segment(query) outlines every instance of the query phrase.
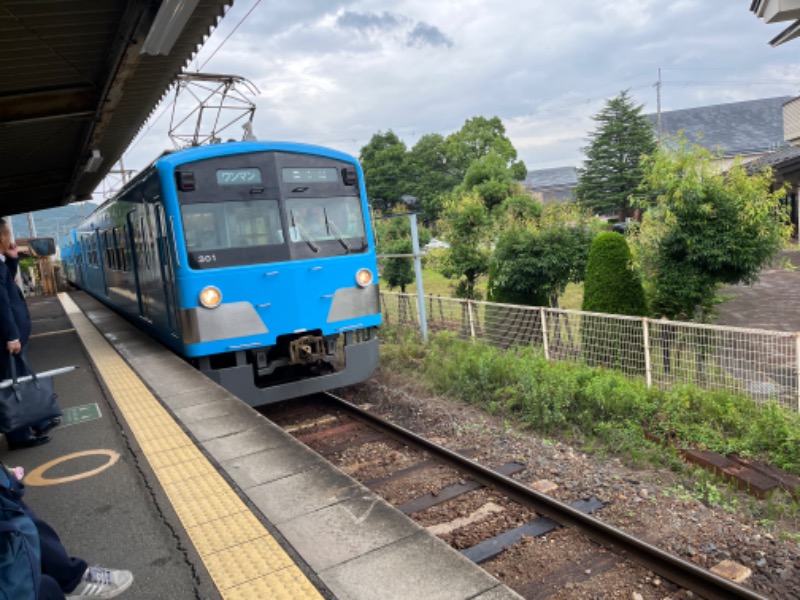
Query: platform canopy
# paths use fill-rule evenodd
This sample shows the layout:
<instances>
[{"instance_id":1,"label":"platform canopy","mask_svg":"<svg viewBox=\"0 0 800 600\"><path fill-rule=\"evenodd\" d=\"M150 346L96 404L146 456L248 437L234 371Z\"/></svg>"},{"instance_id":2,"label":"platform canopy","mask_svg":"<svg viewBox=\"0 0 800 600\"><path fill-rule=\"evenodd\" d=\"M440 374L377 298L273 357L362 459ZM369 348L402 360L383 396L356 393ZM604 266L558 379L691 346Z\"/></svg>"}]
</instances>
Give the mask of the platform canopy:
<instances>
[{"instance_id":1,"label":"platform canopy","mask_svg":"<svg viewBox=\"0 0 800 600\"><path fill-rule=\"evenodd\" d=\"M8 215L48 208L91 198L91 193L110 171L181 72L233 0L0 0L0 214Z\"/></svg>"},{"instance_id":2,"label":"platform canopy","mask_svg":"<svg viewBox=\"0 0 800 600\"><path fill-rule=\"evenodd\" d=\"M766 23L770 23L783 22L792 20L795 22L770 41L770 45L777 46L800 36L800 0L752 0L750 10L758 17L764 19Z\"/></svg>"}]
</instances>

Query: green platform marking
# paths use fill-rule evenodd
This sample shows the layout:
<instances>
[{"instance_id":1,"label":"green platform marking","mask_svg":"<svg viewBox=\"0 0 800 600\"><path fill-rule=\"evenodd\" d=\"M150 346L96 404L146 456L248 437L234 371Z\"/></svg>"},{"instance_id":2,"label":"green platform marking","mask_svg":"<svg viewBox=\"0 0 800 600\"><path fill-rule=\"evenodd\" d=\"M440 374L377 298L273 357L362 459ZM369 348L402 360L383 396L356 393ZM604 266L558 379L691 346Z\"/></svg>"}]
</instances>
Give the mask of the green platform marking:
<instances>
[{"instance_id":1,"label":"green platform marking","mask_svg":"<svg viewBox=\"0 0 800 600\"><path fill-rule=\"evenodd\" d=\"M102 417L98 403L87 404L63 409L63 413L61 427L64 427L90 421L99 419Z\"/></svg>"}]
</instances>

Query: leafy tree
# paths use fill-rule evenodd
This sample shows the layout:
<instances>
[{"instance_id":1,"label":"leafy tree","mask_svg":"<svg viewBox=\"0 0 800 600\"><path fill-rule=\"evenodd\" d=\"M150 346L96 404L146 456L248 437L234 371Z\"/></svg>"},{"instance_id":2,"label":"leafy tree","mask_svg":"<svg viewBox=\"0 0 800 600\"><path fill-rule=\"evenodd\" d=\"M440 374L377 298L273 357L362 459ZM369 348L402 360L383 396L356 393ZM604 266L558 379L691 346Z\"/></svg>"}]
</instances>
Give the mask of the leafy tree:
<instances>
[{"instance_id":1,"label":"leafy tree","mask_svg":"<svg viewBox=\"0 0 800 600\"><path fill-rule=\"evenodd\" d=\"M406 216L387 219L376 219L377 249L379 254L412 254L413 250L409 220ZM386 284L391 289L399 287L402 293L406 293L406 286L414 282L413 258L409 257L381 258L381 282ZM421 245L427 244L431 238L430 232L425 227L418 227L418 233Z\"/></svg>"},{"instance_id":2,"label":"leafy tree","mask_svg":"<svg viewBox=\"0 0 800 600\"><path fill-rule=\"evenodd\" d=\"M491 260L489 272L488 297L491 301L539 306L557 306L557 299L565 290L568 283L583 281L590 244L594 234L587 215L574 206L553 204L543 207L533 200L528 201L534 206L527 206L521 198L515 196L504 203L502 209L503 214L499 221L496 248Z\"/></svg>"},{"instance_id":3,"label":"leafy tree","mask_svg":"<svg viewBox=\"0 0 800 600\"><path fill-rule=\"evenodd\" d=\"M496 205L512 194L513 182L523 180L527 174L525 164L517 159L517 153L507 136L502 121L498 118L475 117L466 121L460 130L445 138L438 134L427 134L421 137L410 151L393 131L376 133L361 151L360 158L367 182L367 189L373 206L384 213L400 202L404 195L416 196L427 220L435 220L440 216L447 196L459 185L465 185L465 177L469 174L470 182L457 193L462 194L476 187L490 206Z\"/></svg>"},{"instance_id":4,"label":"leafy tree","mask_svg":"<svg viewBox=\"0 0 800 600\"><path fill-rule=\"evenodd\" d=\"M476 284L479 277L487 272L490 252L488 241L491 234L491 221L489 213L482 199L475 193L469 193L463 196L454 195L446 202L441 221L441 228L451 247L442 253L440 271L445 277L458 280L455 292L457 297L472 299L479 299L479 294L476 289Z\"/></svg>"},{"instance_id":5,"label":"leafy tree","mask_svg":"<svg viewBox=\"0 0 800 600\"><path fill-rule=\"evenodd\" d=\"M516 150L506 134L505 128L500 118L496 116L489 119L482 117L476 117L467 120L460 130L447 137L446 142L446 152L451 175L459 181L463 179L470 165L493 152L503 159L506 167L512 170L512 174L518 181L524 179L527 173L524 163L516 160L518 156Z\"/></svg>"},{"instance_id":6,"label":"leafy tree","mask_svg":"<svg viewBox=\"0 0 800 600\"><path fill-rule=\"evenodd\" d=\"M785 190L770 191L773 180L770 170L749 175L739 160L724 174L713 163L713 155L701 147L691 145L682 137L645 161L643 192L655 198L655 205L646 212L642 223L633 238L635 256L646 277L648 293L653 313L667 317L708 318L717 300L717 291L721 285L750 284L757 280L758 272L780 251L790 235L791 226L781 203Z\"/></svg>"},{"instance_id":7,"label":"leafy tree","mask_svg":"<svg viewBox=\"0 0 800 600\"><path fill-rule=\"evenodd\" d=\"M408 192L410 188L406 158L406 145L395 133L390 130L385 133L379 132L373 135L369 143L361 149L360 160L364 173L367 190L372 206L377 210L384 212L389 210L401 201L402 196Z\"/></svg>"},{"instance_id":8,"label":"leafy tree","mask_svg":"<svg viewBox=\"0 0 800 600\"><path fill-rule=\"evenodd\" d=\"M444 137L438 134L426 134L421 137L407 155L407 168L410 181L409 194L418 198L426 218L434 220L438 218L443 208L446 195L462 181L454 176L449 165Z\"/></svg>"},{"instance_id":9,"label":"leafy tree","mask_svg":"<svg viewBox=\"0 0 800 600\"><path fill-rule=\"evenodd\" d=\"M461 189L466 192L473 191L479 195L490 210L512 196L523 194L519 184L513 177L512 170L506 166L506 160L493 150L490 150L488 154L474 161L467 170Z\"/></svg>"},{"instance_id":10,"label":"leafy tree","mask_svg":"<svg viewBox=\"0 0 800 600\"><path fill-rule=\"evenodd\" d=\"M577 200L599 214L617 214L621 221L632 214L630 198L638 190L643 178L641 158L654 152L656 148L652 125L641 113L642 106L635 107L627 92L623 91L615 98L607 102L606 107L593 117L597 124L597 129L589 135L590 145L584 149L586 156L585 167L579 170L579 182L575 192Z\"/></svg>"}]
</instances>

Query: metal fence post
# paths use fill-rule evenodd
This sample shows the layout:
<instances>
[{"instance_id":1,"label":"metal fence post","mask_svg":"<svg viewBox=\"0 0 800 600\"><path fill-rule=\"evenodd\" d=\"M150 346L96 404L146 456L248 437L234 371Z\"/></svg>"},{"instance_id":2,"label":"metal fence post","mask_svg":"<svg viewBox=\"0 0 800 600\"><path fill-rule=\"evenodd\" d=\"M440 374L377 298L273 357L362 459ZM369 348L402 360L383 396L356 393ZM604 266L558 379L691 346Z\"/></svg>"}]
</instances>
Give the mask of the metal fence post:
<instances>
[{"instance_id":1,"label":"metal fence post","mask_svg":"<svg viewBox=\"0 0 800 600\"><path fill-rule=\"evenodd\" d=\"M643 327L643 337L645 360L645 367L646 383L648 388L652 388L652 373L651 358L649 332L649 321L646 317L642 319Z\"/></svg>"},{"instance_id":2,"label":"metal fence post","mask_svg":"<svg viewBox=\"0 0 800 600\"><path fill-rule=\"evenodd\" d=\"M798 412L800 412L800 332L795 333L795 354L796 368L797 390L797 399L798 403L797 408Z\"/></svg>"},{"instance_id":3,"label":"metal fence post","mask_svg":"<svg viewBox=\"0 0 800 600\"><path fill-rule=\"evenodd\" d=\"M471 302L468 298L466 301L467 305L468 318L470 329L470 333L472 338L476 338L475 326Z\"/></svg>"},{"instance_id":4,"label":"metal fence post","mask_svg":"<svg viewBox=\"0 0 800 600\"><path fill-rule=\"evenodd\" d=\"M542 329L543 341L543 347L546 360L550 360L549 346L547 332L547 321L544 307L540 307L540 317Z\"/></svg>"}]
</instances>

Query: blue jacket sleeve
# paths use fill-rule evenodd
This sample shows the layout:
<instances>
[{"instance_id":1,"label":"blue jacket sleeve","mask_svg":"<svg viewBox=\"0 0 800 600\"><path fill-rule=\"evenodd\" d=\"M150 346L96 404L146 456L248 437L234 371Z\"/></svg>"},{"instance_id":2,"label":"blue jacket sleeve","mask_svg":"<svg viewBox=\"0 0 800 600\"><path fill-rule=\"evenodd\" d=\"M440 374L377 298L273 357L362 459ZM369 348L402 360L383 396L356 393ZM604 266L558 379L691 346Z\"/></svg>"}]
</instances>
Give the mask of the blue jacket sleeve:
<instances>
[{"instance_id":1,"label":"blue jacket sleeve","mask_svg":"<svg viewBox=\"0 0 800 600\"><path fill-rule=\"evenodd\" d=\"M4 264L0 264L0 333L2 333L2 342L7 342L20 339L20 333L12 312L9 294L9 285L16 285L11 277L9 270ZM0 351L6 351L3 347Z\"/></svg>"},{"instance_id":2,"label":"blue jacket sleeve","mask_svg":"<svg viewBox=\"0 0 800 600\"><path fill-rule=\"evenodd\" d=\"M6 257L5 263L7 268L10 275L10 281L15 282L18 272L19 258Z\"/></svg>"}]
</instances>

